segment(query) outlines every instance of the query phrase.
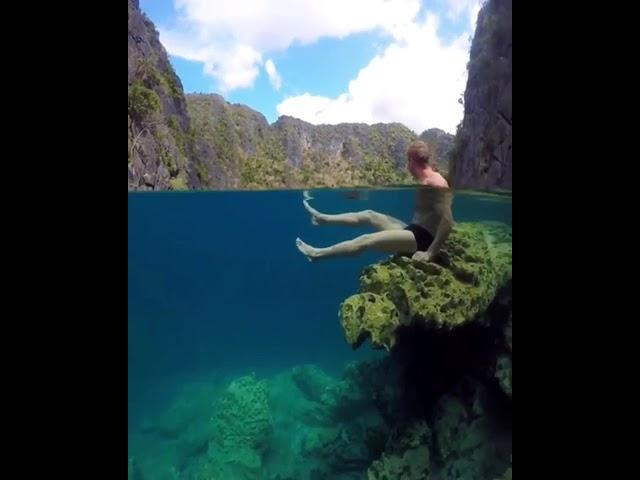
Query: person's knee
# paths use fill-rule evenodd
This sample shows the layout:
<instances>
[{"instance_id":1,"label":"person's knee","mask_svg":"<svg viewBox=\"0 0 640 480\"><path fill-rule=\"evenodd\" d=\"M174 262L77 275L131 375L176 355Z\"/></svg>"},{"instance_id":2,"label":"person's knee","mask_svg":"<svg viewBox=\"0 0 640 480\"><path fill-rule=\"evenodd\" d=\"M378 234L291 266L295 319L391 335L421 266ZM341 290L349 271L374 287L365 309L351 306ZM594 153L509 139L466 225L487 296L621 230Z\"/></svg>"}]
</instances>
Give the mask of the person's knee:
<instances>
[{"instance_id":1,"label":"person's knee","mask_svg":"<svg viewBox=\"0 0 640 480\"><path fill-rule=\"evenodd\" d=\"M376 217L376 212L372 210L368 209L361 212L360 211L362 220L367 222L370 223L374 221Z\"/></svg>"}]
</instances>

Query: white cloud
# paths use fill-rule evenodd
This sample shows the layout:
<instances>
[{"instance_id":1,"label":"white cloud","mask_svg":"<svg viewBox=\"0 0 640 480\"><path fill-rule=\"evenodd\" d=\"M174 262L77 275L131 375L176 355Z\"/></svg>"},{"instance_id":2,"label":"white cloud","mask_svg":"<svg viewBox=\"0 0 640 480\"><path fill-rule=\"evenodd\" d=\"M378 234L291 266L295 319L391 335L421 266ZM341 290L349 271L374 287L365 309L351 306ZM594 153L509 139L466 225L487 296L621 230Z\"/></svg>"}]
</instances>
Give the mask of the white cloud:
<instances>
[{"instance_id":1,"label":"white cloud","mask_svg":"<svg viewBox=\"0 0 640 480\"><path fill-rule=\"evenodd\" d=\"M326 0L316 1L284 0L244 0L240 1L186 0L174 0L180 19L178 26L170 30L160 28L161 41L172 55L205 63L204 71L218 80L221 90L226 91L252 85L259 72L258 66L262 64L262 55L267 52L283 50L295 43L305 44L312 43L322 37L342 38L355 33L380 29L387 32L392 32L411 22L420 11L420 0Z\"/></svg>"},{"instance_id":2,"label":"white cloud","mask_svg":"<svg viewBox=\"0 0 640 480\"><path fill-rule=\"evenodd\" d=\"M249 45L243 44L235 44L227 42L224 46L199 44L194 44L188 36L176 32L159 29L162 43L171 54L189 60L203 62L203 72L217 79L220 91L225 93L238 88L244 88L252 86L259 73L259 66L262 62L262 54Z\"/></svg>"},{"instance_id":3,"label":"white cloud","mask_svg":"<svg viewBox=\"0 0 640 480\"><path fill-rule=\"evenodd\" d=\"M324 123L357 122L371 123L382 122L402 122L419 134L427 128L437 127L453 133L463 114L463 107L458 102L458 98L465 88L467 74L466 69L469 47L468 40L469 32L465 32L449 44L443 44L438 35L438 18L429 13L423 23L415 23L394 31L394 42L369 62L349 84L348 91L333 99L306 94L285 99L277 108L279 114L293 116L315 124Z\"/></svg>"},{"instance_id":4,"label":"white cloud","mask_svg":"<svg viewBox=\"0 0 640 480\"><path fill-rule=\"evenodd\" d=\"M448 18L453 21L459 20L464 15L468 15L470 19L474 14L475 9L479 10L481 4L479 0L444 0L446 7L446 13ZM475 17L473 21L475 25ZM477 17L477 10L475 14Z\"/></svg>"},{"instance_id":5,"label":"white cloud","mask_svg":"<svg viewBox=\"0 0 640 480\"><path fill-rule=\"evenodd\" d=\"M279 90L282 82L280 74L278 72L274 63L271 59L268 59L265 64L265 69L269 77L271 84L275 90Z\"/></svg>"},{"instance_id":6,"label":"white cloud","mask_svg":"<svg viewBox=\"0 0 640 480\"><path fill-rule=\"evenodd\" d=\"M311 1L289 0L244 0L240 2L217 0L173 0L180 17L177 27L169 30L160 28L161 40L171 55L204 63L203 72L217 80L217 89L223 93L252 86L263 66L275 90L281 89L282 78L271 59L263 60L267 53L285 49L294 44L307 44L324 37L342 38L355 33L377 30L388 34L392 43L382 50L362 69L343 94L333 98L317 96L311 92L286 99L277 106L278 113L290 115L315 123L364 122L368 123L400 121L419 133L426 128L439 127L453 133L464 111L458 100L465 87L469 44L468 40L473 34L477 16L483 0L437 0L441 16L468 30L451 42L443 43L438 36L438 16L428 12L423 22L418 20L421 0L325 0Z\"/></svg>"}]
</instances>

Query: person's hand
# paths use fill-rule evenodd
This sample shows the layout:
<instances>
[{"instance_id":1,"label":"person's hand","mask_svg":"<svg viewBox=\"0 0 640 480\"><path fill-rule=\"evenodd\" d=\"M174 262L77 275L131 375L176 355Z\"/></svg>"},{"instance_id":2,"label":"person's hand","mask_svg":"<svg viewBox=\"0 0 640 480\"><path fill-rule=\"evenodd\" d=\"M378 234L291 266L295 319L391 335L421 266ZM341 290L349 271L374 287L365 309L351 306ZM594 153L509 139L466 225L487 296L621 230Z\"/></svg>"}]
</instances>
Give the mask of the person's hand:
<instances>
[{"instance_id":1,"label":"person's hand","mask_svg":"<svg viewBox=\"0 0 640 480\"><path fill-rule=\"evenodd\" d=\"M420 261L429 262L431 259L431 253L429 252L419 251L415 253L414 253L412 257L413 260Z\"/></svg>"}]
</instances>

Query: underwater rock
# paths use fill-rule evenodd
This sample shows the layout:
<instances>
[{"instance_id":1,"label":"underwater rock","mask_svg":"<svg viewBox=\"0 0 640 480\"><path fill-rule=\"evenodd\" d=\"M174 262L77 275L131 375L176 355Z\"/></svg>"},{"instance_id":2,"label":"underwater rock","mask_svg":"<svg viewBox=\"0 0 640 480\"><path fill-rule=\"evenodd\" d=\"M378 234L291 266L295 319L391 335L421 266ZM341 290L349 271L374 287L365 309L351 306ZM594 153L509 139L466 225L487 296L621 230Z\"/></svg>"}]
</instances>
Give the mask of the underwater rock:
<instances>
[{"instance_id":1,"label":"underwater rock","mask_svg":"<svg viewBox=\"0 0 640 480\"><path fill-rule=\"evenodd\" d=\"M336 449L340 433L339 429L332 427L320 428L311 429L305 438L302 444L302 452L304 456L327 457L334 455L336 453Z\"/></svg>"},{"instance_id":2,"label":"underwater rock","mask_svg":"<svg viewBox=\"0 0 640 480\"><path fill-rule=\"evenodd\" d=\"M512 318L511 314L510 314L508 323L505 328L504 331L505 342L510 352L512 351Z\"/></svg>"},{"instance_id":3,"label":"underwater rock","mask_svg":"<svg viewBox=\"0 0 640 480\"><path fill-rule=\"evenodd\" d=\"M512 480L512 467L509 467L505 472L501 478L498 480Z\"/></svg>"},{"instance_id":4,"label":"underwater rock","mask_svg":"<svg viewBox=\"0 0 640 480\"><path fill-rule=\"evenodd\" d=\"M395 345L395 330L400 324L400 315L393 302L383 296L367 292L349 297L341 306L341 321L347 341L356 349L370 336L374 345L383 347L389 350Z\"/></svg>"},{"instance_id":5,"label":"underwater rock","mask_svg":"<svg viewBox=\"0 0 640 480\"><path fill-rule=\"evenodd\" d=\"M328 474L334 474L338 472L357 471L363 471L370 463L372 459L364 439L356 429L344 426L311 429L302 444L302 455L306 458L312 458L320 460L325 466Z\"/></svg>"},{"instance_id":6,"label":"underwater rock","mask_svg":"<svg viewBox=\"0 0 640 480\"><path fill-rule=\"evenodd\" d=\"M397 341L397 330L406 325L421 325L428 328L441 329L453 329L470 323L486 310L501 289L511 284L511 227L505 224L493 223L462 223L456 225L447 241L433 262L415 261L407 257L397 256L366 268L360 278L360 292L346 299L340 306L340 318L346 339L354 348L358 347L369 337L374 347L392 349Z\"/></svg>"},{"instance_id":7,"label":"underwater rock","mask_svg":"<svg viewBox=\"0 0 640 480\"><path fill-rule=\"evenodd\" d=\"M180 470L207 453L209 443L215 435L215 425L210 420L214 410L214 399L220 394L220 387L214 383L204 382L196 382L184 386L179 393L165 411L155 418L145 421L141 428L148 442L164 446L170 450L171 455L163 455L163 463L169 464ZM159 465L150 466L146 463L141 466L141 478L158 476Z\"/></svg>"},{"instance_id":8,"label":"underwater rock","mask_svg":"<svg viewBox=\"0 0 640 480\"><path fill-rule=\"evenodd\" d=\"M398 383L398 371L388 357L381 359L349 362L345 367L341 380L333 382L326 387L320 399L320 404L330 425L343 422L352 423L357 420L365 422L367 428L376 427L380 424L392 424L400 408L400 391Z\"/></svg>"},{"instance_id":9,"label":"underwater rock","mask_svg":"<svg viewBox=\"0 0 640 480\"><path fill-rule=\"evenodd\" d=\"M258 450L267 444L269 435L272 429L272 419L268 401L269 397L266 381L257 381L253 375L239 378L235 380L230 384L220 400L214 419L216 427L217 439L225 449L232 449L240 447L246 447Z\"/></svg>"},{"instance_id":10,"label":"underwater rock","mask_svg":"<svg viewBox=\"0 0 640 480\"><path fill-rule=\"evenodd\" d=\"M291 375L292 380L311 405L302 412L301 418L306 425L315 427L332 426L343 422L351 423L363 416L374 414L377 422L382 419L379 414L390 414L391 404L396 409L398 392L396 382L397 373L391 370L390 362L383 360L373 361L354 361L345 366L342 379L338 380L329 376L315 365L306 365L294 368Z\"/></svg>"},{"instance_id":11,"label":"underwater rock","mask_svg":"<svg viewBox=\"0 0 640 480\"><path fill-rule=\"evenodd\" d=\"M149 422L143 426L143 430L148 433L154 433L164 438L171 439L175 439L181 436L198 417L198 411L190 405L181 399L174 403L159 417L154 422Z\"/></svg>"},{"instance_id":12,"label":"underwater rock","mask_svg":"<svg viewBox=\"0 0 640 480\"><path fill-rule=\"evenodd\" d=\"M389 428L385 422L372 395L375 390L384 388L384 382L388 380L386 362L378 361L351 362L346 366L340 379L331 377L315 366L307 365L293 369L290 376L292 391L286 387L282 379L273 386L277 393L275 406L279 423L274 434L282 439L284 422L291 422L287 428L287 441L290 446L288 457L304 458L304 462L287 465L288 459L270 455L266 467L271 468L277 463L276 472L303 480L320 479L350 480L361 477L373 460L378 458L384 449L389 435ZM281 419L285 399L288 404L289 419ZM295 400L297 394L301 399Z\"/></svg>"},{"instance_id":13,"label":"underwater rock","mask_svg":"<svg viewBox=\"0 0 640 480\"><path fill-rule=\"evenodd\" d=\"M321 397L321 402L324 406L329 418L336 422L348 422L362 414L367 408L371 406L371 399L365 395L362 391L356 388L349 382L342 380L328 387Z\"/></svg>"},{"instance_id":14,"label":"underwater rock","mask_svg":"<svg viewBox=\"0 0 640 480\"><path fill-rule=\"evenodd\" d=\"M195 424L181 436L175 444L178 465L186 465L193 459L206 454L209 443L215 434L215 427L212 422L204 420Z\"/></svg>"},{"instance_id":15,"label":"underwater rock","mask_svg":"<svg viewBox=\"0 0 640 480\"><path fill-rule=\"evenodd\" d=\"M431 473L431 457L428 445L431 437L431 431L426 422L420 421L410 426L400 435L392 440L390 445L380 458L372 463L367 472L367 480L429 480Z\"/></svg>"},{"instance_id":16,"label":"underwater rock","mask_svg":"<svg viewBox=\"0 0 640 480\"><path fill-rule=\"evenodd\" d=\"M506 394L510 397L512 396L512 362L510 357L506 355L501 355L498 359L496 366L496 370L495 375L499 382L501 387Z\"/></svg>"},{"instance_id":17,"label":"underwater rock","mask_svg":"<svg viewBox=\"0 0 640 480\"><path fill-rule=\"evenodd\" d=\"M203 421L211 419L213 401L219 394L219 386L213 383L197 382L184 387L180 393L165 411L156 418L146 420L141 427L143 432L171 440L179 440L194 434L193 429L201 430Z\"/></svg>"},{"instance_id":18,"label":"underwater rock","mask_svg":"<svg viewBox=\"0 0 640 480\"><path fill-rule=\"evenodd\" d=\"M440 400L436 408L434 427L434 459L439 472L439 477L443 480L474 479L486 479L499 477L509 467L509 458L511 450L510 433L503 431L492 417L486 414L478 415L478 411L466 404L459 398L449 395L445 395Z\"/></svg>"},{"instance_id":19,"label":"underwater rock","mask_svg":"<svg viewBox=\"0 0 640 480\"><path fill-rule=\"evenodd\" d=\"M355 361L346 365L343 376L344 380L350 384L352 389L359 391L363 397L367 398L385 423L391 426L398 417L401 406L400 400L401 392L399 381L399 372L396 365L387 357L375 360Z\"/></svg>"},{"instance_id":20,"label":"underwater rock","mask_svg":"<svg viewBox=\"0 0 640 480\"><path fill-rule=\"evenodd\" d=\"M316 402L320 400L323 393L327 387L335 383L335 379L332 378L315 365L304 365L293 368L292 373L292 378L297 387L299 388L308 400Z\"/></svg>"},{"instance_id":21,"label":"underwater rock","mask_svg":"<svg viewBox=\"0 0 640 480\"><path fill-rule=\"evenodd\" d=\"M333 426L341 422L349 422L360 416L373 406L368 390L363 388L360 383L353 383L352 379L346 379L338 380L329 376L315 365L305 365L293 368L291 376L294 384L303 394L305 399L310 402L310 406L304 410L302 418L307 425L316 427Z\"/></svg>"},{"instance_id":22,"label":"underwater rock","mask_svg":"<svg viewBox=\"0 0 640 480\"><path fill-rule=\"evenodd\" d=\"M263 454L268 446L273 426L273 422L269 402L269 394L266 380L257 381L254 375L237 378L229 385L219 401L213 420L215 427L214 439L210 442L208 453L197 474L197 479L216 479L230 478L246 480L260 480Z\"/></svg>"},{"instance_id":23,"label":"underwater rock","mask_svg":"<svg viewBox=\"0 0 640 480\"><path fill-rule=\"evenodd\" d=\"M458 449L458 445L461 441L460 436L460 426L467 426L467 419L468 415L464 405L459 399L449 396L445 396L440 401L438 406L439 410L437 414L436 428L437 446L441 458L445 459Z\"/></svg>"}]
</instances>

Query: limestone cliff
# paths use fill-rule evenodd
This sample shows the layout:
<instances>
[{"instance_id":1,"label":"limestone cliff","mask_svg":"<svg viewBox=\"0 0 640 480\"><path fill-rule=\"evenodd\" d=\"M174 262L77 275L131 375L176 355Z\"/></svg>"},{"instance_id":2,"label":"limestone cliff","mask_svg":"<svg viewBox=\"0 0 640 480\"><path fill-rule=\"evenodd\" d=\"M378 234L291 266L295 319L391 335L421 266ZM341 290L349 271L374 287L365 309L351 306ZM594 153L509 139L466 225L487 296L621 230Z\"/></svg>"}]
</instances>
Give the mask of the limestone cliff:
<instances>
[{"instance_id":1,"label":"limestone cliff","mask_svg":"<svg viewBox=\"0 0 640 480\"><path fill-rule=\"evenodd\" d=\"M468 78L464 99L464 117L456 135L455 146L451 155L451 176L455 188L493 189L512 190L512 0L488 0L480 11L470 53L470 60L468 66Z\"/></svg>"}]
</instances>

